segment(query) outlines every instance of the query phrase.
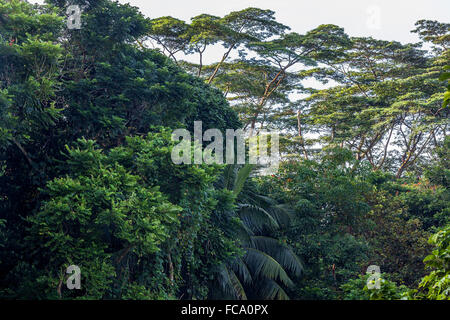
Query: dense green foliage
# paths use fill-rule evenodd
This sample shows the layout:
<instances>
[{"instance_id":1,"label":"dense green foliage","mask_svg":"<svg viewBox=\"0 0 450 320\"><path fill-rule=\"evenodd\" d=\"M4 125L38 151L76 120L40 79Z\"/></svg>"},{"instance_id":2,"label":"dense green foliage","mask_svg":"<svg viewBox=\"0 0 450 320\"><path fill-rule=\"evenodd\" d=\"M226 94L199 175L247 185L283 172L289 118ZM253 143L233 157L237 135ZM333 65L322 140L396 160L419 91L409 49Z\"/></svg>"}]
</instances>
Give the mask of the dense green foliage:
<instances>
[{"instance_id":1,"label":"dense green foliage","mask_svg":"<svg viewBox=\"0 0 450 320\"><path fill-rule=\"evenodd\" d=\"M289 31L289 27L276 21L274 11L250 8L220 17L204 14L194 17L189 24L174 17L146 18L134 7L107 0L72 2L83 7L81 30L66 28L66 1L48 0L45 5L32 5L22 0L0 1L0 299L388 299L450 299L450 204L449 115L449 24L426 20L417 21L415 32L427 46L349 36L337 25L322 25L304 34ZM250 136L264 130L280 130L281 166L275 175L257 176L254 165L173 164L170 153L176 144L171 135L174 129L185 128L192 132L195 120L203 122L203 129L245 129ZM68 265L80 266L82 283L80 291L66 288ZM367 270L372 264L381 267L380 289L369 288ZM223 46L223 58L207 66L203 59L214 44ZM329 84L323 89L305 88L307 78ZM159 49L148 49L150 41Z\"/></svg>"},{"instance_id":2,"label":"dense green foliage","mask_svg":"<svg viewBox=\"0 0 450 320\"><path fill-rule=\"evenodd\" d=\"M450 233L448 225L447 227L435 234L430 238L429 242L435 246L435 247L431 255L427 256L424 260L427 266L427 268L432 270L428 275L423 278L419 288L425 289L425 298L433 300L450 300L450 261L449 257L450 247Z\"/></svg>"},{"instance_id":3,"label":"dense green foliage","mask_svg":"<svg viewBox=\"0 0 450 320\"><path fill-rule=\"evenodd\" d=\"M205 126L222 129L239 127L239 120L219 91L210 88L200 80L190 76L158 52L138 49L132 42L146 30L146 21L135 8L106 1L97 2L85 11L86 29L67 31L60 13L64 12L64 7L34 7L22 1L2 2L0 7L2 40L0 73L2 90L1 137L0 208L2 223L1 278L2 296L13 298L53 298L57 297L104 298L146 298L205 297L215 267L236 253L236 246L211 219L215 211L232 205L232 197L210 188L219 173L219 168L180 167L173 165L170 156L171 140L169 131L151 127L156 124L175 127L192 127L194 120L202 120ZM81 292L64 290L65 268L70 264L80 264L86 286ZM124 26L114 24L119 16Z\"/></svg>"},{"instance_id":4,"label":"dense green foliage","mask_svg":"<svg viewBox=\"0 0 450 320\"><path fill-rule=\"evenodd\" d=\"M406 286L402 286L398 287L395 282L385 279L385 275L381 275L380 280L380 288L375 290L368 287L367 284L369 277L368 275L360 275L359 278L350 280L342 286L344 293L344 300L398 300L402 299L406 296L408 292L408 288Z\"/></svg>"}]
</instances>

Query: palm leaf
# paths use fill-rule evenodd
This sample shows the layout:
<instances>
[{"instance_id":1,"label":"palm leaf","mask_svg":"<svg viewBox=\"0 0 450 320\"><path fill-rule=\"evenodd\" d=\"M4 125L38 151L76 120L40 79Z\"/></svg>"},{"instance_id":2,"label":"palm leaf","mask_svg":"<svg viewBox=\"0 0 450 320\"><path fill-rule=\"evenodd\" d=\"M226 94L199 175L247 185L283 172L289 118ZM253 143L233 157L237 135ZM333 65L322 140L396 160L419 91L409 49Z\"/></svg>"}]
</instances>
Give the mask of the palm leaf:
<instances>
[{"instance_id":1,"label":"palm leaf","mask_svg":"<svg viewBox=\"0 0 450 320\"><path fill-rule=\"evenodd\" d=\"M287 294L279 284L278 284L274 281L270 279L266 279L260 284L258 292L259 290L260 295L266 299L275 300L273 299L282 300L290 300L289 296Z\"/></svg>"},{"instance_id":2,"label":"palm leaf","mask_svg":"<svg viewBox=\"0 0 450 320\"><path fill-rule=\"evenodd\" d=\"M217 275L218 275L216 279L221 289L224 293L237 299L248 300L244 289L241 283L235 273L224 265L222 265Z\"/></svg>"},{"instance_id":3,"label":"palm leaf","mask_svg":"<svg viewBox=\"0 0 450 320\"><path fill-rule=\"evenodd\" d=\"M273 198L263 195L250 191L251 196L257 201L259 200L260 204L261 202L267 205L275 205L278 203Z\"/></svg>"},{"instance_id":4,"label":"palm leaf","mask_svg":"<svg viewBox=\"0 0 450 320\"><path fill-rule=\"evenodd\" d=\"M246 253L243 259L252 271L254 275L254 278L266 278L274 280L279 280L287 286L294 286L292 281L283 268L275 259L266 253L257 249L253 248L246 248Z\"/></svg>"},{"instance_id":5,"label":"palm leaf","mask_svg":"<svg viewBox=\"0 0 450 320\"><path fill-rule=\"evenodd\" d=\"M237 227L235 231L235 234L242 243L247 243L247 244L251 242L251 236L253 236L255 234L253 230L241 219L237 225Z\"/></svg>"},{"instance_id":6,"label":"palm leaf","mask_svg":"<svg viewBox=\"0 0 450 320\"><path fill-rule=\"evenodd\" d=\"M223 187L229 190L231 190L234 182L236 167L235 165L227 165L224 170L222 176L222 181Z\"/></svg>"},{"instance_id":7,"label":"palm leaf","mask_svg":"<svg viewBox=\"0 0 450 320\"><path fill-rule=\"evenodd\" d=\"M285 227L289 226L294 218L293 210L287 205L285 204L275 204L270 206L267 210L278 223L280 226Z\"/></svg>"},{"instance_id":8,"label":"palm leaf","mask_svg":"<svg viewBox=\"0 0 450 320\"><path fill-rule=\"evenodd\" d=\"M237 274L244 284L250 284L253 280L250 271L247 266L241 258L236 259L232 264L231 262L231 267L236 274Z\"/></svg>"},{"instance_id":9,"label":"palm leaf","mask_svg":"<svg viewBox=\"0 0 450 320\"><path fill-rule=\"evenodd\" d=\"M287 246L282 244L276 239L268 237L262 236L251 236L252 243L255 248L264 252L268 254L274 258L285 270L289 270L296 276L300 276L303 271L303 264L295 253Z\"/></svg>"},{"instance_id":10,"label":"palm leaf","mask_svg":"<svg viewBox=\"0 0 450 320\"><path fill-rule=\"evenodd\" d=\"M250 164L246 164L238 171L237 175L233 188L233 192L236 197L239 195L243 188L246 180L250 174L254 166L255 165Z\"/></svg>"},{"instance_id":11,"label":"palm leaf","mask_svg":"<svg viewBox=\"0 0 450 320\"><path fill-rule=\"evenodd\" d=\"M266 228L270 230L276 230L279 226L277 222L268 211L261 207L253 205L247 204L238 204L238 212L239 216L245 225L251 230L258 232L262 232Z\"/></svg>"}]
</instances>

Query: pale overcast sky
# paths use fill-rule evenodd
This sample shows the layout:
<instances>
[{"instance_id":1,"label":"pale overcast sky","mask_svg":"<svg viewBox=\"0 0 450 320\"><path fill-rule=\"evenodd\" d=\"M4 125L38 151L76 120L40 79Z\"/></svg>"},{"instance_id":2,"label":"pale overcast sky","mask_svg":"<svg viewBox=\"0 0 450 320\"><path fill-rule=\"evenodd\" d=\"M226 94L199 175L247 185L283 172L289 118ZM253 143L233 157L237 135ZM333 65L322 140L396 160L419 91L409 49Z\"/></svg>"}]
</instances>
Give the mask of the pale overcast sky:
<instances>
[{"instance_id":1,"label":"pale overcast sky","mask_svg":"<svg viewBox=\"0 0 450 320\"><path fill-rule=\"evenodd\" d=\"M228 0L224 1L208 0L120 0L121 3L129 3L140 8L141 12L146 16L152 18L168 15L188 21L191 17L203 13L222 16L232 11L240 10L249 7L256 7L264 9L270 9L276 12L276 16L279 21L291 27L292 31L303 33L321 24L335 24L345 28L346 32L351 36L371 36L375 38L386 40L395 40L403 42L414 42L418 40L416 36L410 32L414 27L416 20L425 19L437 20L441 22L450 22L450 0L444 0ZM42 3L44 1L29 1Z\"/></svg>"}]
</instances>

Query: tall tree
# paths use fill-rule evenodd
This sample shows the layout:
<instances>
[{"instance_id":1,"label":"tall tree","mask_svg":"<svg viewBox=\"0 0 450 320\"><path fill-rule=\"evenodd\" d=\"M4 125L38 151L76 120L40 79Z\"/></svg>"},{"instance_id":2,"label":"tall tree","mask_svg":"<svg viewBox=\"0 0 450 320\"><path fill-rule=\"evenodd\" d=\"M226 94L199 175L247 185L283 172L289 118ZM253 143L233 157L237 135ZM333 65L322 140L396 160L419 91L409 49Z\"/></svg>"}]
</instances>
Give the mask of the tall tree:
<instances>
[{"instance_id":1,"label":"tall tree","mask_svg":"<svg viewBox=\"0 0 450 320\"><path fill-rule=\"evenodd\" d=\"M420 44L409 44L403 45L397 42L382 41L369 38L352 38L352 47L347 50L344 58L325 61L329 68L321 71L339 84L328 89L319 90L306 99L306 111L309 115L309 124L323 128L323 143L339 144L351 148L355 153L357 159L369 161L374 169L385 168L395 170L398 177L406 170L413 167L447 132L448 112L441 104L443 94L440 93L442 86L438 79L440 72L440 56L430 57L420 48Z\"/></svg>"},{"instance_id":2,"label":"tall tree","mask_svg":"<svg viewBox=\"0 0 450 320\"><path fill-rule=\"evenodd\" d=\"M251 79L256 77L260 82L255 84L263 87L251 97L253 101L247 104L250 108L250 119L245 124L249 126L250 136L254 131L257 123L263 123L271 109L275 109L276 105L271 104L268 111L264 110L271 98L280 93L287 102L288 95L302 89L301 80L305 79L309 74L305 71L325 59L339 56L349 43L348 38L341 28L333 25L323 25L303 35L293 33L285 34L273 40L251 42L246 46L250 51L256 53L256 56L242 62L236 61L238 67L243 64L255 74L243 74L244 79L241 83L248 89L249 82L245 80L245 75ZM240 88L236 88L238 98ZM223 76L227 77L226 71ZM249 96L243 95L244 99ZM234 71L232 65L230 70Z\"/></svg>"},{"instance_id":3,"label":"tall tree","mask_svg":"<svg viewBox=\"0 0 450 320\"><path fill-rule=\"evenodd\" d=\"M161 46L163 49L163 53L169 55L176 63L177 61L175 55L179 52L185 52L190 40L188 36L187 31L189 27L184 21L170 17L162 17L155 19L151 20L150 26L150 30L148 32L148 37L156 42L156 44Z\"/></svg>"}]
</instances>

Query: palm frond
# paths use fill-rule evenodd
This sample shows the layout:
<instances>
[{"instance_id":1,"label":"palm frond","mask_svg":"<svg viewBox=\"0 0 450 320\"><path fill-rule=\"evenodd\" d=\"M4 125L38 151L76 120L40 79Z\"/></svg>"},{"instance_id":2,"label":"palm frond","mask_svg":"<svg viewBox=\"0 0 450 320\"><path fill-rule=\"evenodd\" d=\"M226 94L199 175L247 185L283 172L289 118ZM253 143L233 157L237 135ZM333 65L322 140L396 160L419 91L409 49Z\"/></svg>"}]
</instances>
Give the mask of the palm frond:
<instances>
[{"instance_id":1,"label":"palm frond","mask_svg":"<svg viewBox=\"0 0 450 320\"><path fill-rule=\"evenodd\" d=\"M241 279L244 284L250 284L253 280L251 273L247 266L241 258L237 258L236 260L232 262L230 266L237 275Z\"/></svg>"},{"instance_id":2,"label":"palm frond","mask_svg":"<svg viewBox=\"0 0 450 320\"><path fill-rule=\"evenodd\" d=\"M235 175L236 170L236 166L234 165L227 165L224 170L222 176L222 187L226 189L231 190L233 186L234 182Z\"/></svg>"},{"instance_id":3,"label":"palm frond","mask_svg":"<svg viewBox=\"0 0 450 320\"><path fill-rule=\"evenodd\" d=\"M224 265L222 265L217 275L216 280L220 287L220 288L225 294L235 298L235 299L248 300L243 286L234 272Z\"/></svg>"},{"instance_id":4,"label":"palm frond","mask_svg":"<svg viewBox=\"0 0 450 320\"><path fill-rule=\"evenodd\" d=\"M250 228L248 224L244 223L245 222L241 219L237 225L236 226L235 234L237 238L241 241L242 244L247 244L251 242L251 236L255 235L254 231Z\"/></svg>"},{"instance_id":5,"label":"palm frond","mask_svg":"<svg viewBox=\"0 0 450 320\"><path fill-rule=\"evenodd\" d=\"M273 238L262 236L251 236L252 243L255 248L264 252L268 254L274 258L285 270L289 270L291 272L296 276L300 276L303 271L303 265L297 255L293 252L291 248L286 245L282 244L279 240Z\"/></svg>"},{"instance_id":6,"label":"palm frond","mask_svg":"<svg viewBox=\"0 0 450 320\"><path fill-rule=\"evenodd\" d=\"M256 278L266 278L274 280L279 280L287 286L293 286L293 282L288 275L281 265L272 257L266 253L262 251L255 248L246 248L246 253L243 259L251 270Z\"/></svg>"},{"instance_id":7,"label":"palm frond","mask_svg":"<svg viewBox=\"0 0 450 320\"><path fill-rule=\"evenodd\" d=\"M259 293L264 299L275 300L290 300L289 296L287 294L279 284L278 284L274 281L270 279L266 279L260 283L259 288Z\"/></svg>"},{"instance_id":8,"label":"palm frond","mask_svg":"<svg viewBox=\"0 0 450 320\"><path fill-rule=\"evenodd\" d=\"M258 206L247 204L238 204L238 213L240 218L243 222L249 229L257 232L261 232L265 229L274 230L279 228L278 222L274 219L270 213L263 208Z\"/></svg>"},{"instance_id":9,"label":"palm frond","mask_svg":"<svg viewBox=\"0 0 450 320\"><path fill-rule=\"evenodd\" d=\"M294 219L294 210L287 205L285 204L272 204L267 210L278 223L281 227L288 227Z\"/></svg>"},{"instance_id":10,"label":"palm frond","mask_svg":"<svg viewBox=\"0 0 450 320\"><path fill-rule=\"evenodd\" d=\"M246 180L250 174L254 166L255 165L250 164L246 164L238 171L237 175L233 188L233 192L236 197L239 195L243 188Z\"/></svg>"},{"instance_id":11,"label":"palm frond","mask_svg":"<svg viewBox=\"0 0 450 320\"><path fill-rule=\"evenodd\" d=\"M261 206L263 204L268 205L275 205L278 203L273 198L250 191L249 193L254 199L260 203Z\"/></svg>"}]
</instances>

